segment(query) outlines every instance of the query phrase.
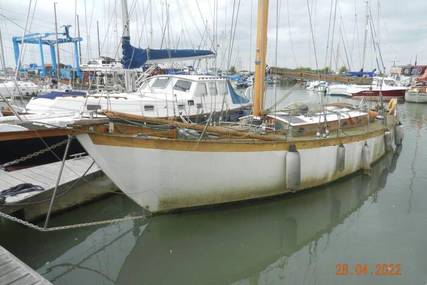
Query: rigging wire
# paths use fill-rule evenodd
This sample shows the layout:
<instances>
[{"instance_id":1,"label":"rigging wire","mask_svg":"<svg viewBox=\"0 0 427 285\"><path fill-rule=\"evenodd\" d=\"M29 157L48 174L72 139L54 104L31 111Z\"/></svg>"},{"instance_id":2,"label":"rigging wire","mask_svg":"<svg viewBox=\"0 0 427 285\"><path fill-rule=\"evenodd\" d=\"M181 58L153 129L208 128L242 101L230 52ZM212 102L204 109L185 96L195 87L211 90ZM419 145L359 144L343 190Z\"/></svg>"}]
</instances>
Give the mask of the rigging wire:
<instances>
[{"instance_id":1,"label":"rigging wire","mask_svg":"<svg viewBox=\"0 0 427 285\"><path fill-rule=\"evenodd\" d=\"M331 43L331 52L329 64L329 67L332 68L332 63L334 47L335 28L336 24L336 16L337 12L338 0L335 0L334 10L332 26Z\"/></svg>"},{"instance_id":2,"label":"rigging wire","mask_svg":"<svg viewBox=\"0 0 427 285\"><path fill-rule=\"evenodd\" d=\"M237 0L234 0L233 5L233 14L231 27L230 34L230 43L228 57L227 65L227 69L230 69L232 55L234 46L236 29L237 29L237 24L239 15L240 7L240 0L238 0L237 9L237 10L234 14L234 5L236 1ZM233 24L233 18L234 20L234 27Z\"/></svg>"},{"instance_id":3,"label":"rigging wire","mask_svg":"<svg viewBox=\"0 0 427 285\"><path fill-rule=\"evenodd\" d=\"M330 4L329 19L328 26L327 39L326 44L325 61L325 67L329 66L328 65L328 61L329 47L330 33L332 17L333 4L334 0L331 0Z\"/></svg>"},{"instance_id":4,"label":"rigging wire","mask_svg":"<svg viewBox=\"0 0 427 285\"><path fill-rule=\"evenodd\" d=\"M306 0L308 13L309 15L309 20L311 35L314 52L315 62L317 71L318 69L319 71L319 66L318 62L317 53L316 47L314 34L312 20L312 16L310 8L309 0Z\"/></svg>"},{"instance_id":5,"label":"rigging wire","mask_svg":"<svg viewBox=\"0 0 427 285\"><path fill-rule=\"evenodd\" d=\"M293 40L291 24L290 15L290 9L289 0L287 0L287 19L288 27L289 41L293 58L296 66L300 66L299 65L296 55Z\"/></svg>"}]
</instances>

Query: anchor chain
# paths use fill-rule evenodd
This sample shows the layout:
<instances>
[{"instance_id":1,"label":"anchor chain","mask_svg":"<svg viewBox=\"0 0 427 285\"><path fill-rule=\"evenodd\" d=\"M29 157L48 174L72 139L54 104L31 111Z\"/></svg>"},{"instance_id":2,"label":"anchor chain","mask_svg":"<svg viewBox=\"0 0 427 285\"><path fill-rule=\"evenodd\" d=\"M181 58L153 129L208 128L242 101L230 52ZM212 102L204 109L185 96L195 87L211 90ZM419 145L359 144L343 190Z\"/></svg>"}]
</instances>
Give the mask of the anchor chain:
<instances>
[{"instance_id":1,"label":"anchor chain","mask_svg":"<svg viewBox=\"0 0 427 285\"><path fill-rule=\"evenodd\" d=\"M65 140L58 143L52 145L40 150L17 159L0 165L0 169L4 169L7 167L15 165L33 158L43 154L56 148L67 143L67 140Z\"/></svg>"}]
</instances>

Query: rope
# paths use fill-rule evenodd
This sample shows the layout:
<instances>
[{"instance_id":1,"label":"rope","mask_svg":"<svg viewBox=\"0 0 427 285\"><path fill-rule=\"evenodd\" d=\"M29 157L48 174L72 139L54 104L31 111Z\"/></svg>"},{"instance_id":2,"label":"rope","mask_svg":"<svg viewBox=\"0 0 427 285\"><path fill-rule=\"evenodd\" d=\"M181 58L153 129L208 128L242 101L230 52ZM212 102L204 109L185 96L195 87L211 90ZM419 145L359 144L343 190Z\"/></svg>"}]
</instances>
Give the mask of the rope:
<instances>
[{"instance_id":1,"label":"rope","mask_svg":"<svg viewBox=\"0 0 427 285\"><path fill-rule=\"evenodd\" d=\"M29 222L7 214L0 211L0 217L4 218L8 220L25 226L40 232L52 232L56 231L74 229L100 225L111 224L128 221L135 220L145 219L148 217L144 215L133 216L121 218L107 220L90 222L77 224L44 228Z\"/></svg>"},{"instance_id":2,"label":"rope","mask_svg":"<svg viewBox=\"0 0 427 285\"><path fill-rule=\"evenodd\" d=\"M68 141L66 140L65 140L51 146L48 146L45 148L30 154L9 162L0 165L0 169L5 169L5 168L10 166L15 165L33 158L52 150L60 146L65 144Z\"/></svg>"}]
</instances>

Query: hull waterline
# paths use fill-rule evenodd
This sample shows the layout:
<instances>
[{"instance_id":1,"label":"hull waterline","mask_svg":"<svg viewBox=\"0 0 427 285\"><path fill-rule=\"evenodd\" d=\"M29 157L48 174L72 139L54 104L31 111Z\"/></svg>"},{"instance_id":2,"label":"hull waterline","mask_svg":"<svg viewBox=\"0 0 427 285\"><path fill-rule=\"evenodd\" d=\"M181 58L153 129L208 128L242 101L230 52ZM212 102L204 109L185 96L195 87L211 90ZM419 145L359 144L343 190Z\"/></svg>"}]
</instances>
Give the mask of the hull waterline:
<instances>
[{"instance_id":1,"label":"hull waterline","mask_svg":"<svg viewBox=\"0 0 427 285\"><path fill-rule=\"evenodd\" d=\"M411 92L407 92L405 95L405 100L406 102L417 103L427 103L427 93Z\"/></svg>"},{"instance_id":2,"label":"hull waterline","mask_svg":"<svg viewBox=\"0 0 427 285\"><path fill-rule=\"evenodd\" d=\"M144 208L152 212L164 212L179 209L233 202L278 195L310 188L325 184L361 170L364 164L363 159L365 144L369 150L365 155L365 159L371 164L381 158L386 152L384 136L384 129L349 137L295 142L300 162L298 169L300 177L297 188L289 175L290 167L285 167L294 153L289 155L290 142L244 143L233 143L182 141L174 141L133 137L110 136L105 134L78 134L79 141L102 169L124 193ZM345 150L345 161L341 170L338 166L337 152L341 142Z\"/></svg>"}]
</instances>

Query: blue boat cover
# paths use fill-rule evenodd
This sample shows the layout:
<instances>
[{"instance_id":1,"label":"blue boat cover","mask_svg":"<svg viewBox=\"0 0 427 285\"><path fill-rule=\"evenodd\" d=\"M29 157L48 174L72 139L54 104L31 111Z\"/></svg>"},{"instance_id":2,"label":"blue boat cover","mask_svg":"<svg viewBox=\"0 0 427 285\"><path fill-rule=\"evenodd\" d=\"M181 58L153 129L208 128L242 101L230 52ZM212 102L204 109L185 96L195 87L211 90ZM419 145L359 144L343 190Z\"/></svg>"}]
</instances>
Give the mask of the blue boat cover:
<instances>
[{"instance_id":1,"label":"blue boat cover","mask_svg":"<svg viewBox=\"0 0 427 285\"><path fill-rule=\"evenodd\" d=\"M123 54L121 62L122 62L124 68L128 69L139 68L145 65L149 61L153 61L153 62L170 59L180 59L182 60L187 59L202 58L214 56L214 52L207 50L181 49L144 49L133 47L130 43L130 37L122 37L122 46Z\"/></svg>"},{"instance_id":2,"label":"blue boat cover","mask_svg":"<svg viewBox=\"0 0 427 285\"><path fill-rule=\"evenodd\" d=\"M244 104L249 103L249 99L243 97L237 94L233 88L228 80L227 79L227 83L228 91L231 97L233 105L234 104Z\"/></svg>"},{"instance_id":3,"label":"blue boat cover","mask_svg":"<svg viewBox=\"0 0 427 285\"><path fill-rule=\"evenodd\" d=\"M86 96L87 93L83 91L75 91L69 90L71 91L53 91L43 94L38 95L36 98L52 99L52 100L58 97L73 96Z\"/></svg>"},{"instance_id":4,"label":"blue boat cover","mask_svg":"<svg viewBox=\"0 0 427 285\"><path fill-rule=\"evenodd\" d=\"M373 71L369 72L364 72L363 70L359 71L349 71L345 73L346 76L353 77L374 77L375 75L376 70L374 69Z\"/></svg>"}]
</instances>

